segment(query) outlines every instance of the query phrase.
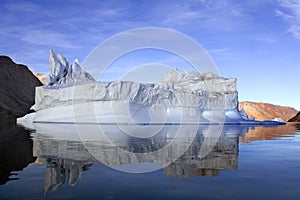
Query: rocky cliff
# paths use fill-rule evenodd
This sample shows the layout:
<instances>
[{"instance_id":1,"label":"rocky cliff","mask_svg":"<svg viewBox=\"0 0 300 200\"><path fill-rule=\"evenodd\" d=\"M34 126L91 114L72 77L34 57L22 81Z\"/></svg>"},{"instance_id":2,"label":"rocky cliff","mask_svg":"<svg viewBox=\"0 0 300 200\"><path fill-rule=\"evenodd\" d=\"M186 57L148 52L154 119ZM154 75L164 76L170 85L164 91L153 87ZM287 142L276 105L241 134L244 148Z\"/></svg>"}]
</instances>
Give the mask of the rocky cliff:
<instances>
[{"instance_id":1,"label":"rocky cliff","mask_svg":"<svg viewBox=\"0 0 300 200\"><path fill-rule=\"evenodd\" d=\"M276 118L280 118L284 120L284 121L288 121L291 117L295 116L298 111L294 108L290 107L275 105L267 103L263 103L251 102L248 101L244 102L240 102L239 105L239 110L244 109L248 116L250 118L254 117L257 120L268 120Z\"/></svg>"},{"instance_id":2,"label":"rocky cliff","mask_svg":"<svg viewBox=\"0 0 300 200\"><path fill-rule=\"evenodd\" d=\"M0 102L0 120L6 119L13 120L26 114L29 112L30 108L34 103L35 91L35 86L41 86L41 83L25 65L17 64L12 61L12 59L6 56L0 56L0 97L1 95Z\"/></svg>"},{"instance_id":3,"label":"rocky cliff","mask_svg":"<svg viewBox=\"0 0 300 200\"><path fill-rule=\"evenodd\" d=\"M47 80L47 75L46 75L39 73L34 73L34 74L39 80L42 84L45 84Z\"/></svg>"},{"instance_id":4,"label":"rocky cliff","mask_svg":"<svg viewBox=\"0 0 300 200\"><path fill-rule=\"evenodd\" d=\"M300 112L298 112L295 116L288 120L288 122L300 122Z\"/></svg>"}]
</instances>

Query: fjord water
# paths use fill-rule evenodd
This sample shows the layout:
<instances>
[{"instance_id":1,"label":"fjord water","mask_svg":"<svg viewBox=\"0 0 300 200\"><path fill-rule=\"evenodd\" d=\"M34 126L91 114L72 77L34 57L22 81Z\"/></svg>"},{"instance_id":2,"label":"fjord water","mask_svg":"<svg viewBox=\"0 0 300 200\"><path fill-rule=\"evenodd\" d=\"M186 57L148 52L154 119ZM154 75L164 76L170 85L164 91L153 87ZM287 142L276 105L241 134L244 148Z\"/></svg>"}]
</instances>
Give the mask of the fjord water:
<instances>
[{"instance_id":1,"label":"fjord water","mask_svg":"<svg viewBox=\"0 0 300 200\"><path fill-rule=\"evenodd\" d=\"M100 135L98 125L36 124L29 129L10 123L2 123L0 127L0 199L92 199L239 199L299 199L300 195L299 187L300 179L300 124L289 124L281 126L259 126L253 127L240 125L219 127L198 126L196 130L194 126L165 126L154 136L147 138L137 138L124 133L124 129L115 125L107 125L101 126ZM201 156L204 150L201 148L208 140L211 148ZM143 172L142 170L151 171L146 173L127 173L123 171ZM219 135L211 131L223 130ZM127 130L135 131L133 127L127 127ZM160 169L161 164L165 167Z\"/></svg>"}]
</instances>

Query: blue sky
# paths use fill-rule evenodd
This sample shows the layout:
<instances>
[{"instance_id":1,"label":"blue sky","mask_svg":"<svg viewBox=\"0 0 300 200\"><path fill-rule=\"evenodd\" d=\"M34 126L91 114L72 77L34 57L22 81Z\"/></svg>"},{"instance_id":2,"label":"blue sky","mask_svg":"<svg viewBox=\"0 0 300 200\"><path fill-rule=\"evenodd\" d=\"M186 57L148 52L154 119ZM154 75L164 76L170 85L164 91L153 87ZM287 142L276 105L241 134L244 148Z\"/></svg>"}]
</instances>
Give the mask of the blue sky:
<instances>
[{"instance_id":1,"label":"blue sky","mask_svg":"<svg viewBox=\"0 0 300 200\"><path fill-rule=\"evenodd\" d=\"M114 34L134 28L151 27L159 27L170 28L183 33L194 39L205 48L218 67L223 77L237 77L240 102L244 100L266 102L283 105L288 105L300 109L300 94L299 90L300 82L299 76L300 72L300 1L284 0L212 0L178 1L169 0L163 1L75 1L2 1L0 5L0 17L1 21L0 36L0 53L12 57L15 62L27 64L32 71L48 74L49 70L48 61L50 48L62 54L71 61L77 57L81 63L93 48L106 39ZM119 63L120 69L130 64L135 65L150 62L157 62L158 58L167 58L159 54L145 58L129 56L123 66ZM162 62L180 68L182 61L175 62L172 58L172 63Z\"/></svg>"}]
</instances>

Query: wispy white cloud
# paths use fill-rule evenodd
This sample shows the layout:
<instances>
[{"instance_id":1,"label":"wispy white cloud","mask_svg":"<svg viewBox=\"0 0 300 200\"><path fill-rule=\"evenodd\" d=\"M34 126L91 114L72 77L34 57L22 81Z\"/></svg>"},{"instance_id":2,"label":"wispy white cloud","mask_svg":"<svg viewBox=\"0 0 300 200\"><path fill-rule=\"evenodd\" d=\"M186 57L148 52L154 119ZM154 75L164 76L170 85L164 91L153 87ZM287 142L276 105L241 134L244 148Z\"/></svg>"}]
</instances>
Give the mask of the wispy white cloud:
<instances>
[{"instance_id":1,"label":"wispy white cloud","mask_svg":"<svg viewBox=\"0 0 300 200\"><path fill-rule=\"evenodd\" d=\"M24 41L29 42L35 44L41 45L54 46L64 48L76 48L78 47L71 42L73 41L69 41L66 35L65 34L61 34L56 32L52 32L43 30L30 30L32 31L27 31L21 39Z\"/></svg>"},{"instance_id":2,"label":"wispy white cloud","mask_svg":"<svg viewBox=\"0 0 300 200\"><path fill-rule=\"evenodd\" d=\"M7 4L4 4L3 6L4 8L12 12L35 12L38 8L39 10L39 6L36 5L36 4L29 2L11 2Z\"/></svg>"},{"instance_id":3,"label":"wispy white cloud","mask_svg":"<svg viewBox=\"0 0 300 200\"><path fill-rule=\"evenodd\" d=\"M272 43L277 42L277 40L273 38L271 37L273 36L263 35L257 35L255 36L249 36L248 39L256 41L259 41L267 43Z\"/></svg>"},{"instance_id":4,"label":"wispy white cloud","mask_svg":"<svg viewBox=\"0 0 300 200\"><path fill-rule=\"evenodd\" d=\"M219 48L215 49L208 49L208 52L212 54L224 55L227 56L232 54L234 53L232 53L230 48Z\"/></svg>"},{"instance_id":5,"label":"wispy white cloud","mask_svg":"<svg viewBox=\"0 0 300 200\"><path fill-rule=\"evenodd\" d=\"M292 34L294 38L299 39L300 39L300 1L288 0L280 0L279 3L279 4L281 8L279 9L275 9L275 13L279 16L283 18L289 25L290 26L287 31L288 32Z\"/></svg>"},{"instance_id":6,"label":"wispy white cloud","mask_svg":"<svg viewBox=\"0 0 300 200\"><path fill-rule=\"evenodd\" d=\"M298 25L293 25L289 28L288 32L290 32L295 38L300 39L300 24Z\"/></svg>"},{"instance_id":7,"label":"wispy white cloud","mask_svg":"<svg viewBox=\"0 0 300 200\"><path fill-rule=\"evenodd\" d=\"M275 9L275 13L276 15L281 17L285 19L286 20L290 20L294 18L294 16L286 13L277 9Z\"/></svg>"},{"instance_id":8,"label":"wispy white cloud","mask_svg":"<svg viewBox=\"0 0 300 200\"><path fill-rule=\"evenodd\" d=\"M162 22L163 25L172 26L198 26L206 28L213 27L217 29L229 30L233 23L235 18L240 18L244 16L244 13L241 7L235 4L230 1L218 0L203 0L201 1L192 1L187 4L178 2L167 6L163 6L159 7L159 12L165 14L165 16L161 16L165 19Z\"/></svg>"}]
</instances>

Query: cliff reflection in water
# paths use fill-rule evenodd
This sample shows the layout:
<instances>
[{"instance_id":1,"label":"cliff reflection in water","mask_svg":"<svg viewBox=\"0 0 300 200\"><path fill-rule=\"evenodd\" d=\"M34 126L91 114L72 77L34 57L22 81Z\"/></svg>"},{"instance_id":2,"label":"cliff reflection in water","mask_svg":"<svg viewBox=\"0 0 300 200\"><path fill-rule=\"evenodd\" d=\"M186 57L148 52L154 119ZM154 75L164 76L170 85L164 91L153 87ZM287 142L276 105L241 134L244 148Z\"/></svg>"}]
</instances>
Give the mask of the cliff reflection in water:
<instances>
[{"instance_id":1,"label":"cliff reflection in water","mask_svg":"<svg viewBox=\"0 0 300 200\"><path fill-rule=\"evenodd\" d=\"M0 126L0 139L1 137L0 144L0 185L6 184L9 180L18 180L18 171L19 171L26 167L31 163L35 161L32 150L33 146L33 142L30 137L30 131L27 130L20 126L17 126L14 121L1 121Z\"/></svg>"},{"instance_id":2,"label":"cliff reflection in water","mask_svg":"<svg viewBox=\"0 0 300 200\"><path fill-rule=\"evenodd\" d=\"M218 176L220 170L235 170L238 166L238 151L239 135L247 132L248 126L225 126L221 133L220 138L213 134L209 134L209 126L200 126L195 136L191 132L196 127L185 126L181 129L177 126L166 126L155 136L147 138L138 138L129 136L125 134L119 134L122 132L117 126L107 125L102 127L103 132L99 133L99 128L95 125L79 125L81 129L87 131L83 134L78 135L74 125L60 125L36 124L36 133L34 133L34 156L37 156L40 162L46 164L45 194L51 191L54 191L65 183L74 185L77 179L82 177L83 171L88 170L92 164L104 164L112 167L140 163L158 163L165 167L163 169L166 175L173 178L189 177L194 176ZM205 141L211 146L211 150L206 156L202 158L200 152ZM109 137L108 141L102 133ZM160 149L159 155L154 153ZM179 135L183 137L176 137Z\"/></svg>"},{"instance_id":3,"label":"cliff reflection in water","mask_svg":"<svg viewBox=\"0 0 300 200\"><path fill-rule=\"evenodd\" d=\"M260 140L274 140L286 137L292 137L295 133L300 131L300 124L298 123L287 123L289 124L278 126L262 126L250 127L246 134L241 136L240 138L240 142L244 142L246 143L255 141Z\"/></svg>"}]
</instances>

